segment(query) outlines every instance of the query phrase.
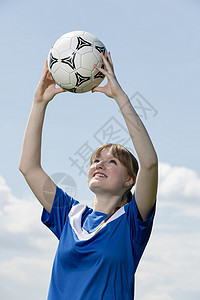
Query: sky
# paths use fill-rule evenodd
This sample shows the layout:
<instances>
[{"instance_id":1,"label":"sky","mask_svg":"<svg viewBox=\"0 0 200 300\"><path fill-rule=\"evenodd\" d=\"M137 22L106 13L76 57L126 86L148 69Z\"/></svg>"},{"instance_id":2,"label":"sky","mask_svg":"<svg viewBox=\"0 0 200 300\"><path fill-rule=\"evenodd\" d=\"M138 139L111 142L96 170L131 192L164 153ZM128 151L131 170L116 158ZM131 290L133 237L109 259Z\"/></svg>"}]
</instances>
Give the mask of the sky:
<instances>
[{"instance_id":1,"label":"sky","mask_svg":"<svg viewBox=\"0 0 200 300\"><path fill-rule=\"evenodd\" d=\"M73 1L49 1L1 0L0 4L1 68L0 77L1 83L0 136L1 140L0 155L0 298L6 300L14 299L46 299L47 295L52 265L58 241L40 221L42 209L30 190L18 168L23 137L36 86L40 78L44 64L50 48L62 34L76 30L84 30L96 35L111 52L117 78L143 121L154 143L159 159L159 183L156 215L151 237L136 273L136 283L135 300L200 300L200 202L200 161L199 157L200 143L200 126L199 122L200 106L200 17L200 0L107 1L95 2L90 0L78 1L75 7ZM115 102L101 94L91 92L83 94L68 93L57 95L48 107L44 124L42 150L42 166L56 183L79 201L92 206L93 196L87 186L87 169L89 157L92 151L104 142L120 142L135 153L123 119Z\"/></svg>"}]
</instances>

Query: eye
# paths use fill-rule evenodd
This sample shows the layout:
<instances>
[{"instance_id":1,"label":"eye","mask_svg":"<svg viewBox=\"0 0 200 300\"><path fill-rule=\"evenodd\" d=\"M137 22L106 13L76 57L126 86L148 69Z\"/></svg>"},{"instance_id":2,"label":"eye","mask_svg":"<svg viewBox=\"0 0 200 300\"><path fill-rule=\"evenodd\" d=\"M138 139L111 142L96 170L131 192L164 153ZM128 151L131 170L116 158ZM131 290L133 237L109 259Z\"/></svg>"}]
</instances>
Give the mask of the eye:
<instances>
[{"instance_id":1,"label":"eye","mask_svg":"<svg viewBox=\"0 0 200 300\"><path fill-rule=\"evenodd\" d=\"M116 165L117 165L117 162L113 159L108 162L113 163Z\"/></svg>"},{"instance_id":2,"label":"eye","mask_svg":"<svg viewBox=\"0 0 200 300\"><path fill-rule=\"evenodd\" d=\"M95 163L97 163L101 160L97 159L96 159L92 162Z\"/></svg>"}]
</instances>

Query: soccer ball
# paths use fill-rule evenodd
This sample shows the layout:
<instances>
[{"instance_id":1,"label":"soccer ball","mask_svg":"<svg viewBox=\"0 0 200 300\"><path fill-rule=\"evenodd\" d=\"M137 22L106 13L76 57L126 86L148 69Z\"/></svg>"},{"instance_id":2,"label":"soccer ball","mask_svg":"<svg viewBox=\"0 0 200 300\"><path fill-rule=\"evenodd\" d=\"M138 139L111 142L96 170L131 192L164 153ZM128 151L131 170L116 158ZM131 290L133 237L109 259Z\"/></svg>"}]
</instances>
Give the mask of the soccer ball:
<instances>
[{"instance_id":1,"label":"soccer ball","mask_svg":"<svg viewBox=\"0 0 200 300\"><path fill-rule=\"evenodd\" d=\"M63 35L58 39L50 50L48 57L48 67L52 77L57 84L64 89L71 92L76 93L84 93L89 91L96 86L98 86L103 80L105 76L94 67L94 63L95 64L103 69L104 65L99 53L103 52L105 55L106 49L103 43L95 36L87 32L83 31L73 31Z\"/></svg>"}]
</instances>

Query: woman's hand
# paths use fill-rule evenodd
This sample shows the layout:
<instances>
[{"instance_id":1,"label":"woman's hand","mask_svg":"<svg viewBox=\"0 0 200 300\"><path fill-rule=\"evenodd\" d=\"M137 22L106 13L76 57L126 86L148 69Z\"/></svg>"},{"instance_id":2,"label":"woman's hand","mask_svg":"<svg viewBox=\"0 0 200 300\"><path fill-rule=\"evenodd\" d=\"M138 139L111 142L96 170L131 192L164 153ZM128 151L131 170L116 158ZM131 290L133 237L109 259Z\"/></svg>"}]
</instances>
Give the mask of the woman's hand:
<instances>
[{"instance_id":1,"label":"woman's hand","mask_svg":"<svg viewBox=\"0 0 200 300\"><path fill-rule=\"evenodd\" d=\"M48 102L52 100L56 94L63 92L65 92L66 91L62 88L61 87L57 88L55 86L56 84L51 75L49 71L48 66L47 59L45 65L41 79L36 89L35 94L35 102L40 103L48 104Z\"/></svg>"},{"instance_id":2,"label":"woman's hand","mask_svg":"<svg viewBox=\"0 0 200 300\"><path fill-rule=\"evenodd\" d=\"M92 92L101 92L105 94L107 96L115 99L119 97L123 94L124 95L125 94L118 82L115 75L112 60L110 54L110 52L107 52L106 57L101 52L101 57L102 57L105 68L105 69L99 67L95 65L95 68L98 70L107 77L108 82L107 83L104 87L94 87L92 90ZM107 56L107 60L106 58Z\"/></svg>"}]
</instances>

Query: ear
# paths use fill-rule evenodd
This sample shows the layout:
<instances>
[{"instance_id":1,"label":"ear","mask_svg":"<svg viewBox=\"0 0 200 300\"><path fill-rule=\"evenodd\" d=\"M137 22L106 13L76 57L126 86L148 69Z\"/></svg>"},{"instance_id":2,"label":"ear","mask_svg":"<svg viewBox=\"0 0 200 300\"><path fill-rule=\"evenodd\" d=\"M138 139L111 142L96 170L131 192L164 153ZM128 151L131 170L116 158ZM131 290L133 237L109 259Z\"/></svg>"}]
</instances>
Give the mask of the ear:
<instances>
[{"instance_id":1,"label":"ear","mask_svg":"<svg viewBox=\"0 0 200 300\"><path fill-rule=\"evenodd\" d=\"M125 187L129 187L135 184L135 181L136 177L131 177L129 175L124 185Z\"/></svg>"}]
</instances>

